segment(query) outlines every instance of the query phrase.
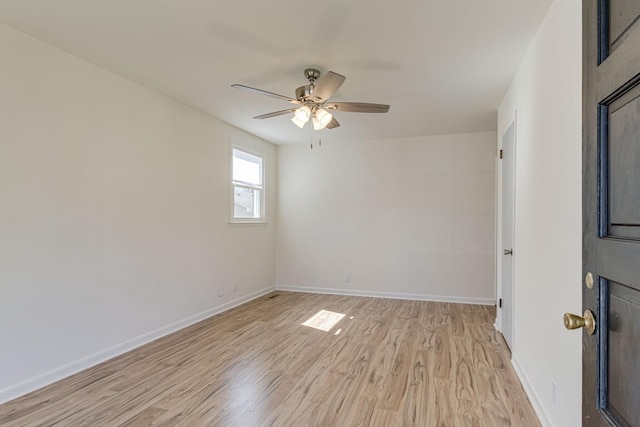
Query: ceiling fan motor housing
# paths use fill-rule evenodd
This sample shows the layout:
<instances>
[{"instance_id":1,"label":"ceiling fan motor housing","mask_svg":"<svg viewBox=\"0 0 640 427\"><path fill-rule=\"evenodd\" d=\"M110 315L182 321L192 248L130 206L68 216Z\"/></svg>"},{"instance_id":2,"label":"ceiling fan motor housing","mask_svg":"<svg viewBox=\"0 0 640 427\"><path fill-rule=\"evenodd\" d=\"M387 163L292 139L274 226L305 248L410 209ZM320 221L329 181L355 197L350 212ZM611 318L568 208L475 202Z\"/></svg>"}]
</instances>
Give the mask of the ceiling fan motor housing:
<instances>
[{"instance_id":1,"label":"ceiling fan motor housing","mask_svg":"<svg viewBox=\"0 0 640 427\"><path fill-rule=\"evenodd\" d=\"M315 87L315 81L319 78L320 74L319 70L313 68L309 68L304 71L305 78L309 81L309 85L302 86L297 88L295 92L296 96L296 99L302 102L309 100L310 97Z\"/></svg>"},{"instance_id":2,"label":"ceiling fan motor housing","mask_svg":"<svg viewBox=\"0 0 640 427\"><path fill-rule=\"evenodd\" d=\"M296 97L299 101L303 102L310 96L313 91L314 86L312 85L303 85L305 86L298 87L295 92L296 96Z\"/></svg>"}]
</instances>

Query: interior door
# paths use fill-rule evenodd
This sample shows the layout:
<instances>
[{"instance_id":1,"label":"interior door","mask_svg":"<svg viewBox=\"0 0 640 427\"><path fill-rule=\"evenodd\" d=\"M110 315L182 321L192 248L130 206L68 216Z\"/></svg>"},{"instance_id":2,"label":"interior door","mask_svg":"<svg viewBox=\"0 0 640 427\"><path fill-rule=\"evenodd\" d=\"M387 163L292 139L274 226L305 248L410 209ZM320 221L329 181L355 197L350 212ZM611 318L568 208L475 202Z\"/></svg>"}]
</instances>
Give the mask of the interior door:
<instances>
[{"instance_id":1,"label":"interior door","mask_svg":"<svg viewBox=\"0 0 640 427\"><path fill-rule=\"evenodd\" d=\"M640 0L583 0L583 278L583 309L593 312L595 319L595 334L583 331L583 426L640 426ZM568 324L592 326L588 314L585 322L565 318Z\"/></svg>"},{"instance_id":2,"label":"interior door","mask_svg":"<svg viewBox=\"0 0 640 427\"><path fill-rule=\"evenodd\" d=\"M504 134L502 139L502 241L501 284L501 330L507 344L512 350L513 326L513 246L514 224L514 194L515 130L515 122L513 122Z\"/></svg>"}]
</instances>

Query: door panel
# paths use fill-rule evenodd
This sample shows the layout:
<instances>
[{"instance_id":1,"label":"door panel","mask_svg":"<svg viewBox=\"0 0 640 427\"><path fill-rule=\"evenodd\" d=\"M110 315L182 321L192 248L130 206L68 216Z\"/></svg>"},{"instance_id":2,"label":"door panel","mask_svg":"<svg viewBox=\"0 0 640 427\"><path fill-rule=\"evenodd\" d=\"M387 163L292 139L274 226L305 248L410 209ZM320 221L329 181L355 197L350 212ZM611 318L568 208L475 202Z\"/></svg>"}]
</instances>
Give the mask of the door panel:
<instances>
[{"instance_id":1,"label":"door panel","mask_svg":"<svg viewBox=\"0 0 640 427\"><path fill-rule=\"evenodd\" d=\"M640 363L640 237L640 0L583 0L583 275L592 272L596 279L594 287L583 286L583 309L596 313L596 335L583 332L583 425L640 427Z\"/></svg>"},{"instance_id":2,"label":"door panel","mask_svg":"<svg viewBox=\"0 0 640 427\"><path fill-rule=\"evenodd\" d=\"M619 45L623 43L636 21L640 16L640 3L635 0L611 0L608 8L609 22L608 34L609 44L609 52L613 52Z\"/></svg>"},{"instance_id":3,"label":"door panel","mask_svg":"<svg viewBox=\"0 0 640 427\"><path fill-rule=\"evenodd\" d=\"M613 419L618 421L620 425L631 426L640 419L640 407L637 403L640 395L640 365L634 356L640 354L640 341L636 338L640 337L640 294L634 289L615 282L605 281L603 285L605 289L600 318L606 318L608 322L607 328L603 332L603 341L608 342L608 346L602 346L601 350L606 351L599 356L608 367L607 377L599 394L603 409ZM619 380L624 377L624 381Z\"/></svg>"},{"instance_id":4,"label":"door panel","mask_svg":"<svg viewBox=\"0 0 640 427\"><path fill-rule=\"evenodd\" d=\"M506 342L510 349L513 349L513 261L514 211L514 183L515 175L514 171L515 161L515 120L508 128L502 138L502 243L499 256L502 256L501 269L501 292L500 296L502 300L501 317L501 330ZM511 250L511 254L505 254L503 250Z\"/></svg>"},{"instance_id":5,"label":"door panel","mask_svg":"<svg viewBox=\"0 0 640 427\"><path fill-rule=\"evenodd\" d=\"M608 220L601 231L601 236L640 239L640 188L637 184L640 180L640 135L637 131L640 126L640 85L637 84L630 89L605 105L601 105L601 129L609 129L601 137L601 155L607 159L600 171L602 179L609 184L605 196L608 203L601 203L602 208L608 207L609 212L602 212L601 215Z\"/></svg>"}]
</instances>

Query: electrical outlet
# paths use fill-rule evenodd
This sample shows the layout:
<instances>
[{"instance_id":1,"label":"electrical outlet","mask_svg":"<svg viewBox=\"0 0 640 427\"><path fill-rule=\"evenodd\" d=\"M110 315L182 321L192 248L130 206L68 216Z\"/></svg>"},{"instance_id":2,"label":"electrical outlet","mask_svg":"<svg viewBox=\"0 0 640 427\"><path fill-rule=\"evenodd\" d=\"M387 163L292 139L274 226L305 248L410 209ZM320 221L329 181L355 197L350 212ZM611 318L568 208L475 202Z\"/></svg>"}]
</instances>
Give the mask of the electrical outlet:
<instances>
[{"instance_id":1,"label":"electrical outlet","mask_svg":"<svg viewBox=\"0 0 640 427\"><path fill-rule=\"evenodd\" d=\"M345 277L345 283L351 283L351 274L347 274Z\"/></svg>"},{"instance_id":2,"label":"electrical outlet","mask_svg":"<svg viewBox=\"0 0 640 427\"><path fill-rule=\"evenodd\" d=\"M218 296L221 297L224 295L224 287L219 287L218 290Z\"/></svg>"},{"instance_id":3,"label":"electrical outlet","mask_svg":"<svg viewBox=\"0 0 640 427\"><path fill-rule=\"evenodd\" d=\"M551 399L552 403L556 404L557 402L558 385L557 384L553 379L551 382Z\"/></svg>"},{"instance_id":4,"label":"electrical outlet","mask_svg":"<svg viewBox=\"0 0 640 427\"><path fill-rule=\"evenodd\" d=\"M237 290L237 283L234 279L232 282L232 292L236 292Z\"/></svg>"}]
</instances>

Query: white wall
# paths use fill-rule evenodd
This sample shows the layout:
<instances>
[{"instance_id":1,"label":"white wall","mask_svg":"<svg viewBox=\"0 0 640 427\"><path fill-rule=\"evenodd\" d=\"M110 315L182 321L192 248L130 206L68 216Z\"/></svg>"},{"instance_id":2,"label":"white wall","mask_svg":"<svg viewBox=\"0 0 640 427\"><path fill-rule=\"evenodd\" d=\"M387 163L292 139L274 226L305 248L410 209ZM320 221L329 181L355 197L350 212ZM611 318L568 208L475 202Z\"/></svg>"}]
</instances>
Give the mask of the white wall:
<instances>
[{"instance_id":1,"label":"white wall","mask_svg":"<svg viewBox=\"0 0 640 427\"><path fill-rule=\"evenodd\" d=\"M278 146L277 286L283 289L294 289L456 301L471 301L491 304L495 303L495 218L494 193L496 153L494 132L338 143L326 143L311 150L307 144ZM346 275L351 275L351 282L347 284Z\"/></svg>"},{"instance_id":2,"label":"white wall","mask_svg":"<svg viewBox=\"0 0 640 427\"><path fill-rule=\"evenodd\" d=\"M4 401L256 295L275 285L275 147L228 125L9 28L0 25L0 253L0 401ZM263 151L266 155L269 226L229 225L229 138ZM226 286L225 297L217 297L217 286ZM238 292L231 292L231 280L238 282Z\"/></svg>"},{"instance_id":3,"label":"white wall","mask_svg":"<svg viewBox=\"0 0 640 427\"><path fill-rule=\"evenodd\" d=\"M515 312L513 362L544 424L565 427L581 425L581 333L563 329L562 316L565 311L581 313L581 5L579 0L555 0L545 20L499 109L498 136L503 134L517 113L516 146L516 193L514 263L515 279ZM559 384L555 405L551 400L551 380Z\"/></svg>"}]
</instances>

